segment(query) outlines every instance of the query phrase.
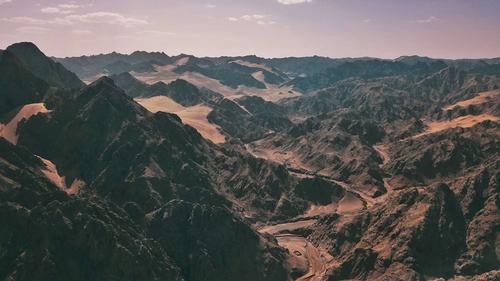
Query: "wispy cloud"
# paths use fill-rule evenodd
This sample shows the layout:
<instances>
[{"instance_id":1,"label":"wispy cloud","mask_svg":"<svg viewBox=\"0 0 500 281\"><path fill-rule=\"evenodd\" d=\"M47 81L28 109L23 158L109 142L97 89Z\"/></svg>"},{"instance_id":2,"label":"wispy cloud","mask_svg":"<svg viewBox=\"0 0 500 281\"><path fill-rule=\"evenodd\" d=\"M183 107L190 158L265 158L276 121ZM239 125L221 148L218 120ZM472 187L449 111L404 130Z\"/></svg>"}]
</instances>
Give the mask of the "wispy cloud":
<instances>
[{"instance_id":1,"label":"wispy cloud","mask_svg":"<svg viewBox=\"0 0 500 281\"><path fill-rule=\"evenodd\" d=\"M0 0L0 5L2 5L6 3L12 2L12 0Z\"/></svg>"},{"instance_id":2,"label":"wispy cloud","mask_svg":"<svg viewBox=\"0 0 500 281\"><path fill-rule=\"evenodd\" d=\"M413 22L415 22L419 24L427 24L440 21L440 19L434 16L431 16L425 19L418 19Z\"/></svg>"},{"instance_id":3,"label":"wispy cloud","mask_svg":"<svg viewBox=\"0 0 500 281\"><path fill-rule=\"evenodd\" d=\"M26 24L37 25L49 25L53 24L62 25L74 25L79 23L96 24L103 24L120 25L126 27L132 27L136 26L147 25L148 23L146 20L138 19L125 16L117 13L109 12L92 12L94 13L78 14L73 14L58 18L48 19L43 19L28 17L22 17L0 18L0 21L12 23Z\"/></svg>"},{"instance_id":4,"label":"wispy cloud","mask_svg":"<svg viewBox=\"0 0 500 281\"><path fill-rule=\"evenodd\" d=\"M42 8L41 11L42 13L53 14L69 14L74 12L71 10L63 10L56 7L44 7L46 8Z\"/></svg>"},{"instance_id":5,"label":"wispy cloud","mask_svg":"<svg viewBox=\"0 0 500 281\"><path fill-rule=\"evenodd\" d=\"M249 22L253 22L259 25L274 24L277 22L269 20L265 20L269 17L266 15L257 14L253 14L251 15L245 15L238 17L228 17L227 20L233 22L244 21Z\"/></svg>"},{"instance_id":6,"label":"wispy cloud","mask_svg":"<svg viewBox=\"0 0 500 281\"><path fill-rule=\"evenodd\" d=\"M313 1L311 0L277 0L278 2L279 3L285 5L292 5L299 4L310 3Z\"/></svg>"},{"instance_id":7,"label":"wispy cloud","mask_svg":"<svg viewBox=\"0 0 500 281\"><path fill-rule=\"evenodd\" d=\"M77 15L71 15L64 17L71 22L91 23L102 24L123 25L121 26L129 27L149 24L146 20L138 19L124 16L120 14L111 12L95 12L91 13Z\"/></svg>"},{"instance_id":8,"label":"wispy cloud","mask_svg":"<svg viewBox=\"0 0 500 281\"><path fill-rule=\"evenodd\" d=\"M206 3L208 4L205 4L205 8L209 9L213 9L217 7L216 5L210 3Z\"/></svg>"},{"instance_id":9,"label":"wispy cloud","mask_svg":"<svg viewBox=\"0 0 500 281\"><path fill-rule=\"evenodd\" d=\"M60 4L56 6L51 6L42 8L41 11L42 13L53 14L71 14L75 12L75 10L81 7L80 5L72 4Z\"/></svg>"},{"instance_id":10,"label":"wispy cloud","mask_svg":"<svg viewBox=\"0 0 500 281\"><path fill-rule=\"evenodd\" d=\"M22 17L15 17L5 18L1 18L0 21L11 23L28 24L39 25L46 24L50 21L28 17L20 16Z\"/></svg>"}]
</instances>

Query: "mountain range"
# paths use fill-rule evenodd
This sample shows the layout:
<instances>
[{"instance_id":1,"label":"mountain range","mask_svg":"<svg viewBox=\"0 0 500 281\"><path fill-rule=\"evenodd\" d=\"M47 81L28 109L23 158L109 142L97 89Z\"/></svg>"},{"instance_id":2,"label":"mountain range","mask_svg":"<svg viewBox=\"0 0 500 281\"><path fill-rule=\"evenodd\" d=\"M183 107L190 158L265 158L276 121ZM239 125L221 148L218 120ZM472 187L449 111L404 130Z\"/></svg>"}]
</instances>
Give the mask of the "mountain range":
<instances>
[{"instance_id":1,"label":"mountain range","mask_svg":"<svg viewBox=\"0 0 500 281\"><path fill-rule=\"evenodd\" d=\"M169 56L164 53L138 51L128 55L115 53L67 58L49 58L32 43L21 42L0 51L0 220L0 279L9 280L61 280L497 280L500 276L500 172L500 59L454 60L409 56L394 59L312 57L268 59L254 56L202 58L187 55Z\"/></svg>"}]
</instances>

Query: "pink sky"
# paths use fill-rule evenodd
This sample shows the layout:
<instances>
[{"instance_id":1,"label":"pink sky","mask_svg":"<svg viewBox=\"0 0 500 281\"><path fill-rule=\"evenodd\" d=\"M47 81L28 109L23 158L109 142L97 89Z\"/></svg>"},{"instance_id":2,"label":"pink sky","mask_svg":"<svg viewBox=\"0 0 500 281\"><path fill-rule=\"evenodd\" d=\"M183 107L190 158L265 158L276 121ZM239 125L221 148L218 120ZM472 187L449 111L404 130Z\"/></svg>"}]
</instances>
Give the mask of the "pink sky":
<instances>
[{"instance_id":1,"label":"pink sky","mask_svg":"<svg viewBox=\"0 0 500 281\"><path fill-rule=\"evenodd\" d=\"M269 57L320 55L334 57L354 57L367 56L387 58L416 54L434 57L459 58L500 57L500 0L418 0L257 0L153 0L65 1L43 0L37 1L15 0L0 0L0 49L19 41L33 41L47 54L55 56L70 56L103 53L114 51L128 53L136 50L163 51L171 55L186 53L202 56L241 55L253 54Z\"/></svg>"}]
</instances>

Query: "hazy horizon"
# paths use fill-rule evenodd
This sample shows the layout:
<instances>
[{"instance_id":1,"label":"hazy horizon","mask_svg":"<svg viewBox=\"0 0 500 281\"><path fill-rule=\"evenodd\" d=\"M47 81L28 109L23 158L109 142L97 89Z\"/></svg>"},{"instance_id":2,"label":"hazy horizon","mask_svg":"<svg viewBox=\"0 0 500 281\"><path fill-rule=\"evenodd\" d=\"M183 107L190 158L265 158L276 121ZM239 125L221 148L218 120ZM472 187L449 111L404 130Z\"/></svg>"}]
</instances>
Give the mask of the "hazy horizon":
<instances>
[{"instance_id":1,"label":"hazy horizon","mask_svg":"<svg viewBox=\"0 0 500 281\"><path fill-rule=\"evenodd\" d=\"M60 57L103 54L115 52L128 54L137 51L159 51L172 56L182 53L202 57L237 56L254 55L267 58L318 56L334 58L356 57L369 57L387 59L414 55L446 59L500 58L500 1L488 0L471 1L461 0L438 1L434 0L415 1L378 0L374 1L352 0L259 0L245 1L213 0L209 1L149 0L145 2L112 0L104 3L93 1L65 1L43 0L37 2L21 0L0 0L0 49L21 41L33 42L49 56Z\"/></svg>"}]
</instances>

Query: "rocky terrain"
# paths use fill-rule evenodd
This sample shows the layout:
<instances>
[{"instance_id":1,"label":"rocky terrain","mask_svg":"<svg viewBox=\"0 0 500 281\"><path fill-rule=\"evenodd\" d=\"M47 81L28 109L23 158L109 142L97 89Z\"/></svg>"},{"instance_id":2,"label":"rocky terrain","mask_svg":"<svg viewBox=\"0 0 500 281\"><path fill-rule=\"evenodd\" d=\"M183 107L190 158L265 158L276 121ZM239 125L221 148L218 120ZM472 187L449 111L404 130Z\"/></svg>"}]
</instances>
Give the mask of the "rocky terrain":
<instances>
[{"instance_id":1,"label":"rocky terrain","mask_svg":"<svg viewBox=\"0 0 500 281\"><path fill-rule=\"evenodd\" d=\"M34 273L41 280L432 280L495 280L500 278L499 146L500 132L500 73L497 60L441 60L412 56L389 60L367 58L333 59L320 57L265 59L254 56L206 58L183 55L171 57L163 53L135 52L129 55L111 54L59 59L47 57L32 43L18 43L0 52L0 216L4 225L0 231L0 278L7 280L31 280Z\"/></svg>"}]
</instances>

